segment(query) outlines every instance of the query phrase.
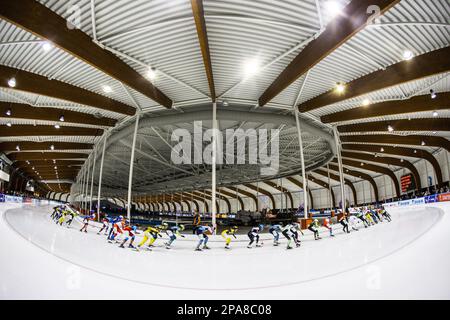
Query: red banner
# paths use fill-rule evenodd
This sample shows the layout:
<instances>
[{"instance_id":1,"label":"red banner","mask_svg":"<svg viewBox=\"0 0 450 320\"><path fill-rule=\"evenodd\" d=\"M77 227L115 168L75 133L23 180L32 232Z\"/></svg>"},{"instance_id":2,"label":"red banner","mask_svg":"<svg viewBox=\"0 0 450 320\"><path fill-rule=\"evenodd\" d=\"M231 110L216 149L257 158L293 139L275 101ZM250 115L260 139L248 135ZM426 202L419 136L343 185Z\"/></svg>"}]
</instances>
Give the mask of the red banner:
<instances>
[{"instance_id":1,"label":"red banner","mask_svg":"<svg viewBox=\"0 0 450 320\"><path fill-rule=\"evenodd\" d=\"M443 194L439 194L438 196L438 200L439 202L444 201L450 201L450 193L447 193Z\"/></svg>"}]
</instances>

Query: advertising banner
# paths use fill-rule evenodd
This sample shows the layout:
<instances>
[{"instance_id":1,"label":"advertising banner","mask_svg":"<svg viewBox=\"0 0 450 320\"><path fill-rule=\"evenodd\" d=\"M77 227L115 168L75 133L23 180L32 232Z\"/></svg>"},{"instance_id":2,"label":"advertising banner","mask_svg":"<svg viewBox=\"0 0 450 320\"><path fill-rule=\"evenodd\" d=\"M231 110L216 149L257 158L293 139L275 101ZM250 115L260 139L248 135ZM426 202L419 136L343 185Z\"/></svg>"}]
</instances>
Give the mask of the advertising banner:
<instances>
[{"instance_id":1,"label":"advertising banner","mask_svg":"<svg viewBox=\"0 0 450 320\"><path fill-rule=\"evenodd\" d=\"M3 202L5 202L5 195L4 194L0 194L0 203Z\"/></svg>"},{"instance_id":2,"label":"advertising banner","mask_svg":"<svg viewBox=\"0 0 450 320\"><path fill-rule=\"evenodd\" d=\"M425 202L428 203L434 203L438 201L438 196L436 195L430 195L425 197Z\"/></svg>"},{"instance_id":3,"label":"advertising banner","mask_svg":"<svg viewBox=\"0 0 450 320\"><path fill-rule=\"evenodd\" d=\"M445 193L443 194L439 194L438 197L438 201L442 201L442 202L446 201L450 201L450 193Z\"/></svg>"}]
</instances>

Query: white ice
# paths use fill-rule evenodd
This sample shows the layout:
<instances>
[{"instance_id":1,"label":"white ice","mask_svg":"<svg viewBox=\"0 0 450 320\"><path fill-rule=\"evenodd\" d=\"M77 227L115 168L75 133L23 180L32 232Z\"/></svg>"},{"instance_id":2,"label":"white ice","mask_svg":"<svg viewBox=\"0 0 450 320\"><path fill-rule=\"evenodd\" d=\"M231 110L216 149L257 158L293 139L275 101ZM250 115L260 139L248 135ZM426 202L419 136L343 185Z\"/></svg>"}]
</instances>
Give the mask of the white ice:
<instances>
[{"instance_id":1,"label":"white ice","mask_svg":"<svg viewBox=\"0 0 450 320\"><path fill-rule=\"evenodd\" d=\"M284 242L275 248L268 234L263 235L264 247L248 249L246 236L239 236L238 241L232 241L232 250L223 250L223 240L218 236L210 241L211 250L195 253L196 238L190 234L184 239L177 239L170 250L164 249L161 238L155 243L160 245L151 252L117 248L117 244L109 244L103 235L97 235L96 227L90 227L88 234L79 232L80 225L78 221L69 229L55 225L50 218L51 208L2 203L0 207L0 299L54 298L65 299L91 298L104 299L337 299L450 299L450 202L404 208L390 209L394 222L386 222L348 234L342 234L340 225L334 225L336 237L330 238L327 230L321 230L322 240L314 241L311 233L307 229L300 248L286 251Z\"/></svg>"}]
</instances>

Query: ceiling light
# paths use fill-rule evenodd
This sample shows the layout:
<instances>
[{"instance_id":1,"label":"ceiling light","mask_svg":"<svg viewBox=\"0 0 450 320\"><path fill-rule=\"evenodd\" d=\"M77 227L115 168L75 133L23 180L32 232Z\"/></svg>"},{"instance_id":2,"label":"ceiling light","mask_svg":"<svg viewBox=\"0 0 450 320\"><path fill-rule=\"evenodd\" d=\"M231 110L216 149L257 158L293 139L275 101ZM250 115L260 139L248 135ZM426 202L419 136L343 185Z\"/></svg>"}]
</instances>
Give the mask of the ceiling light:
<instances>
[{"instance_id":1,"label":"ceiling light","mask_svg":"<svg viewBox=\"0 0 450 320\"><path fill-rule=\"evenodd\" d=\"M389 132L393 132L394 130L394 128L390 125L388 125L388 128L387 128Z\"/></svg>"},{"instance_id":2,"label":"ceiling light","mask_svg":"<svg viewBox=\"0 0 450 320\"><path fill-rule=\"evenodd\" d=\"M325 3L325 8L330 17L334 17L340 14L342 10L342 6L339 2L330 0Z\"/></svg>"},{"instance_id":3,"label":"ceiling light","mask_svg":"<svg viewBox=\"0 0 450 320\"><path fill-rule=\"evenodd\" d=\"M51 145L50 148L52 150L56 149L55 148L54 145Z\"/></svg>"},{"instance_id":4,"label":"ceiling light","mask_svg":"<svg viewBox=\"0 0 450 320\"><path fill-rule=\"evenodd\" d=\"M364 166L364 163L361 162L361 166Z\"/></svg>"},{"instance_id":5,"label":"ceiling light","mask_svg":"<svg viewBox=\"0 0 450 320\"><path fill-rule=\"evenodd\" d=\"M415 155L417 152L417 150L414 150Z\"/></svg>"},{"instance_id":6,"label":"ceiling light","mask_svg":"<svg viewBox=\"0 0 450 320\"><path fill-rule=\"evenodd\" d=\"M57 166L54 166L55 171L57 168Z\"/></svg>"},{"instance_id":7,"label":"ceiling light","mask_svg":"<svg viewBox=\"0 0 450 320\"><path fill-rule=\"evenodd\" d=\"M252 60L247 60L244 65L244 70L245 74L249 76L257 73L259 69L259 64L257 60L255 59L250 59Z\"/></svg>"},{"instance_id":8,"label":"ceiling light","mask_svg":"<svg viewBox=\"0 0 450 320\"><path fill-rule=\"evenodd\" d=\"M105 93L110 93L112 92L112 88L108 85L104 85L102 88Z\"/></svg>"},{"instance_id":9,"label":"ceiling light","mask_svg":"<svg viewBox=\"0 0 450 320\"><path fill-rule=\"evenodd\" d=\"M364 99L362 103L363 106L367 106L370 105L371 101L368 99Z\"/></svg>"},{"instance_id":10,"label":"ceiling light","mask_svg":"<svg viewBox=\"0 0 450 320\"><path fill-rule=\"evenodd\" d=\"M427 145L426 144L425 141L422 141L421 144L423 146Z\"/></svg>"},{"instance_id":11,"label":"ceiling light","mask_svg":"<svg viewBox=\"0 0 450 320\"><path fill-rule=\"evenodd\" d=\"M437 117L439 115L437 111L433 111L432 115L434 116L432 117Z\"/></svg>"},{"instance_id":12,"label":"ceiling light","mask_svg":"<svg viewBox=\"0 0 450 320\"><path fill-rule=\"evenodd\" d=\"M42 44L42 46L43 50L47 52L48 51L51 49L52 49L53 45L50 42L46 41Z\"/></svg>"},{"instance_id":13,"label":"ceiling light","mask_svg":"<svg viewBox=\"0 0 450 320\"><path fill-rule=\"evenodd\" d=\"M412 59L414 56L415 55L411 52L413 51L407 50L406 49L403 53L403 59L407 61Z\"/></svg>"},{"instance_id":14,"label":"ceiling light","mask_svg":"<svg viewBox=\"0 0 450 320\"><path fill-rule=\"evenodd\" d=\"M35 167L33 165L32 170L35 170Z\"/></svg>"},{"instance_id":15,"label":"ceiling light","mask_svg":"<svg viewBox=\"0 0 450 320\"><path fill-rule=\"evenodd\" d=\"M336 82L335 89L336 93L341 94L345 91L345 84L338 82L337 84Z\"/></svg>"},{"instance_id":16,"label":"ceiling light","mask_svg":"<svg viewBox=\"0 0 450 320\"><path fill-rule=\"evenodd\" d=\"M16 147L17 152L18 151L20 151L20 146L18 144Z\"/></svg>"},{"instance_id":17,"label":"ceiling light","mask_svg":"<svg viewBox=\"0 0 450 320\"><path fill-rule=\"evenodd\" d=\"M11 116L12 112L11 109L7 109L6 113L4 113L8 116Z\"/></svg>"},{"instance_id":18,"label":"ceiling light","mask_svg":"<svg viewBox=\"0 0 450 320\"><path fill-rule=\"evenodd\" d=\"M434 90L431 89L430 92L431 98L434 99L438 96L437 95L434 91Z\"/></svg>"},{"instance_id":19,"label":"ceiling light","mask_svg":"<svg viewBox=\"0 0 450 320\"><path fill-rule=\"evenodd\" d=\"M6 126L11 127L12 126L11 122L7 122L6 125Z\"/></svg>"},{"instance_id":20,"label":"ceiling light","mask_svg":"<svg viewBox=\"0 0 450 320\"><path fill-rule=\"evenodd\" d=\"M380 149L381 152L384 152L384 148L382 146Z\"/></svg>"},{"instance_id":21,"label":"ceiling light","mask_svg":"<svg viewBox=\"0 0 450 320\"><path fill-rule=\"evenodd\" d=\"M12 78L8 80L8 86L13 88L16 87L16 79L14 78Z\"/></svg>"},{"instance_id":22,"label":"ceiling light","mask_svg":"<svg viewBox=\"0 0 450 320\"><path fill-rule=\"evenodd\" d=\"M434 131L433 130L433 134L436 134L438 132Z\"/></svg>"},{"instance_id":23,"label":"ceiling light","mask_svg":"<svg viewBox=\"0 0 450 320\"><path fill-rule=\"evenodd\" d=\"M150 67L147 72L147 76L152 82L155 78L156 79L157 74L156 73L156 69L151 67L151 69Z\"/></svg>"},{"instance_id":24,"label":"ceiling light","mask_svg":"<svg viewBox=\"0 0 450 320\"><path fill-rule=\"evenodd\" d=\"M55 124L54 126L56 129L60 129L60 125L59 124Z\"/></svg>"},{"instance_id":25,"label":"ceiling light","mask_svg":"<svg viewBox=\"0 0 450 320\"><path fill-rule=\"evenodd\" d=\"M62 114L59 118L60 123L61 122L64 122L65 120L64 114L63 116Z\"/></svg>"},{"instance_id":26,"label":"ceiling light","mask_svg":"<svg viewBox=\"0 0 450 320\"><path fill-rule=\"evenodd\" d=\"M223 101L223 106L225 106L225 107L229 105L228 101Z\"/></svg>"},{"instance_id":27,"label":"ceiling light","mask_svg":"<svg viewBox=\"0 0 450 320\"><path fill-rule=\"evenodd\" d=\"M403 163L404 161L404 159L399 160Z\"/></svg>"},{"instance_id":28,"label":"ceiling light","mask_svg":"<svg viewBox=\"0 0 450 320\"><path fill-rule=\"evenodd\" d=\"M31 163L27 160L26 159L26 163L29 165Z\"/></svg>"}]
</instances>

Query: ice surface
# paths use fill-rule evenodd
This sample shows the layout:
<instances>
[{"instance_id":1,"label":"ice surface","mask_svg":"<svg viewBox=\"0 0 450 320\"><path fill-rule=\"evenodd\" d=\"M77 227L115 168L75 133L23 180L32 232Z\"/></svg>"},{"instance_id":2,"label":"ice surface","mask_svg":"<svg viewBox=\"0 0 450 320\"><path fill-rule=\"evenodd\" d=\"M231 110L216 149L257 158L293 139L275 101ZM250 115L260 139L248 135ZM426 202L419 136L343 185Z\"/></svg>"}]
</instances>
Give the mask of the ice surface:
<instances>
[{"instance_id":1,"label":"ice surface","mask_svg":"<svg viewBox=\"0 0 450 320\"><path fill-rule=\"evenodd\" d=\"M2 216L0 227L1 247L0 255L1 259L1 298L145 298L149 299L184 298L284 299L295 298L450 298L450 268L449 204L437 204L392 210L393 222L381 224L349 234L342 234L340 225L335 225L336 238L329 238L327 230L321 230L322 240L314 241L311 232L305 231L301 248L285 250L285 241L278 247L272 246L269 235L264 235L264 247L247 249L245 236L240 236L239 241L232 242L232 250L226 251L219 235L210 242L211 251L195 252L195 237L190 235L185 239L177 239L170 250L164 249L162 239L157 240L158 246L151 252L117 248L118 244L109 244L104 236L96 234L97 229L91 228L88 234L79 232L79 222L74 222L72 229L56 226L49 218L50 208L26 205L0 204Z\"/></svg>"}]
</instances>

